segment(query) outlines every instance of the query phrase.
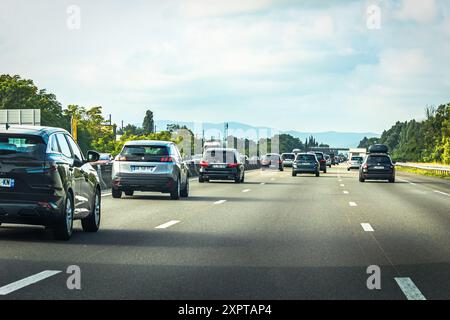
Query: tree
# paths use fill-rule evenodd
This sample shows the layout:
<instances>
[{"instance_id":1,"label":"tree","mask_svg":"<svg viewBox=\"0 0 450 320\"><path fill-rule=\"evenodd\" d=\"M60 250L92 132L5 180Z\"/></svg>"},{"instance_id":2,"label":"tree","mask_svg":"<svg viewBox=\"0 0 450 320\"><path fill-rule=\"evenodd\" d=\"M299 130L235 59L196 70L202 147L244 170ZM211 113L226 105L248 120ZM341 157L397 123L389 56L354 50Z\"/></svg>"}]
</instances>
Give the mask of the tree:
<instances>
[{"instance_id":1,"label":"tree","mask_svg":"<svg viewBox=\"0 0 450 320\"><path fill-rule=\"evenodd\" d=\"M304 149L304 145L300 139L288 134L280 134L279 137L279 152L282 153L288 153L295 149Z\"/></svg>"},{"instance_id":2,"label":"tree","mask_svg":"<svg viewBox=\"0 0 450 320\"><path fill-rule=\"evenodd\" d=\"M360 142L358 146L358 148L368 148L372 145L377 144L379 143L380 139L375 137L370 138L364 137Z\"/></svg>"},{"instance_id":3,"label":"tree","mask_svg":"<svg viewBox=\"0 0 450 320\"><path fill-rule=\"evenodd\" d=\"M149 134L154 133L154 127L153 112L149 110L147 110L144 118L142 128L143 126L143 133L145 134Z\"/></svg>"},{"instance_id":4,"label":"tree","mask_svg":"<svg viewBox=\"0 0 450 320\"><path fill-rule=\"evenodd\" d=\"M45 89L38 89L34 84L32 80L23 79L18 75L10 76L12 75L4 74L0 76L0 109L41 109L41 124L45 126L61 127L67 129L70 127L70 121L63 114L61 104L56 100L56 96L53 94L47 93Z\"/></svg>"}]
</instances>

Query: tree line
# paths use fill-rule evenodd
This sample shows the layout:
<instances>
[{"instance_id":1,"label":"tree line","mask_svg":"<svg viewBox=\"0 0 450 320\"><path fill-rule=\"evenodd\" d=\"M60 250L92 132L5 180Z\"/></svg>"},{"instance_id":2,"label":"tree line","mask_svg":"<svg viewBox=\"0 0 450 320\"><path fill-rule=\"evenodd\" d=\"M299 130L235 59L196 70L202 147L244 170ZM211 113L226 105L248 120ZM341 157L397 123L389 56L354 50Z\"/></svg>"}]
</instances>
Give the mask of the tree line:
<instances>
[{"instance_id":1,"label":"tree line","mask_svg":"<svg viewBox=\"0 0 450 320\"><path fill-rule=\"evenodd\" d=\"M400 161L405 162L409 161L414 162L433 162L446 164L450 164L450 102L436 107L432 106L425 109L425 119L422 121L413 120L401 122L396 122L390 129L383 131L380 138L365 138L360 142L359 147L364 147L366 148L375 143L379 143L386 144L389 148L392 158L396 161Z\"/></svg>"}]
</instances>

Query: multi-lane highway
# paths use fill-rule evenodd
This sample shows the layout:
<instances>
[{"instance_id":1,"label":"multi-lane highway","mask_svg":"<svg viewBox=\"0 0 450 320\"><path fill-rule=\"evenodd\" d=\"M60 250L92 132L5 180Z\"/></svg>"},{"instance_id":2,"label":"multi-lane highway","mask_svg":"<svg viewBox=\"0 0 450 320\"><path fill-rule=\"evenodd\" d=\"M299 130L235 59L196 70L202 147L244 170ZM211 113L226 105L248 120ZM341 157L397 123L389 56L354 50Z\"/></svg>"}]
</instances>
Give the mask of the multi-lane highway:
<instances>
[{"instance_id":1,"label":"multi-lane highway","mask_svg":"<svg viewBox=\"0 0 450 320\"><path fill-rule=\"evenodd\" d=\"M43 228L5 225L0 228L0 299L255 299L404 299L408 298L450 299L450 185L448 181L402 173L398 173L396 183L374 182L359 183L356 172L348 172L343 165L334 167L318 178L311 176L292 177L289 171L254 171L246 173L246 183L217 182L201 184L191 180L191 197L175 202L165 195L143 193L117 200L105 193L102 199L102 227L98 234L82 233L78 223L72 239L67 242L54 241L50 233ZM69 265L78 265L81 271L81 290L69 290L65 284L69 275L65 272ZM381 290L368 290L367 285L367 268L371 265L379 266L381 271Z\"/></svg>"}]
</instances>

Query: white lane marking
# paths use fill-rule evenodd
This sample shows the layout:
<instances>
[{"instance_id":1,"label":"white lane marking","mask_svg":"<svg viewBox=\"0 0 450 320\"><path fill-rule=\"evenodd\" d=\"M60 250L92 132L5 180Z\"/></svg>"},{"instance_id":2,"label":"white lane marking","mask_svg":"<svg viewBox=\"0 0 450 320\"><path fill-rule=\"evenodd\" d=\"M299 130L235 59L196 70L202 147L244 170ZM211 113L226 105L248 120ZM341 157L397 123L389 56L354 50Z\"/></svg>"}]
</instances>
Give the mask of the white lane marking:
<instances>
[{"instance_id":1,"label":"white lane marking","mask_svg":"<svg viewBox=\"0 0 450 320\"><path fill-rule=\"evenodd\" d=\"M364 231L369 232L374 232L374 230L370 224L368 223L361 223L361 225Z\"/></svg>"},{"instance_id":2,"label":"white lane marking","mask_svg":"<svg viewBox=\"0 0 450 320\"><path fill-rule=\"evenodd\" d=\"M338 182L342 182L344 180L340 179L339 178Z\"/></svg>"},{"instance_id":3,"label":"white lane marking","mask_svg":"<svg viewBox=\"0 0 450 320\"><path fill-rule=\"evenodd\" d=\"M276 178L271 178L271 181L274 181L275 179Z\"/></svg>"},{"instance_id":4,"label":"white lane marking","mask_svg":"<svg viewBox=\"0 0 450 320\"><path fill-rule=\"evenodd\" d=\"M226 202L226 200L220 200L213 203L216 205L222 204Z\"/></svg>"},{"instance_id":5,"label":"white lane marking","mask_svg":"<svg viewBox=\"0 0 450 320\"><path fill-rule=\"evenodd\" d=\"M401 182L405 182L412 185L416 185L416 183L411 182L407 180L398 178L398 180L403 181Z\"/></svg>"},{"instance_id":6,"label":"white lane marking","mask_svg":"<svg viewBox=\"0 0 450 320\"><path fill-rule=\"evenodd\" d=\"M450 196L450 194L437 190L433 190L434 192L442 195Z\"/></svg>"},{"instance_id":7,"label":"white lane marking","mask_svg":"<svg viewBox=\"0 0 450 320\"><path fill-rule=\"evenodd\" d=\"M349 202L349 206L354 207L356 207L358 205L354 202Z\"/></svg>"},{"instance_id":8,"label":"white lane marking","mask_svg":"<svg viewBox=\"0 0 450 320\"><path fill-rule=\"evenodd\" d=\"M36 283L43 280L53 276L62 272L62 271L45 270L45 271L39 273L23 279L12 283L7 285L0 288L0 295L6 295L23 288Z\"/></svg>"},{"instance_id":9,"label":"white lane marking","mask_svg":"<svg viewBox=\"0 0 450 320\"><path fill-rule=\"evenodd\" d=\"M340 184L340 187L345 187L345 185L344 184Z\"/></svg>"},{"instance_id":10,"label":"white lane marking","mask_svg":"<svg viewBox=\"0 0 450 320\"><path fill-rule=\"evenodd\" d=\"M345 194L349 194L349 191L345 190L342 192Z\"/></svg>"},{"instance_id":11,"label":"white lane marking","mask_svg":"<svg viewBox=\"0 0 450 320\"><path fill-rule=\"evenodd\" d=\"M101 197L105 197L110 196L113 194L111 193L105 193L107 194L102 194Z\"/></svg>"},{"instance_id":12,"label":"white lane marking","mask_svg":"<svg viewBox=\"0 0 450 320\"><path fill-rule=\"evenodd\" d=\"M261 183L259 184L261 185L265 185L265 183L263 182Z\"/></svg>"},{"instance_id":13,"label":"white lane marking","mask_svg":"<svg viewBox=\"0 0 450 320\"><path fill-rule=\"evenodd\" d=\"M252 191L249 189L245 189L241 191L244 193L246 193Z\"/></svg>"},{"instance_id":14,"label":"white lane marking","mask_svg":"<svg viewBox=\"0 0 450 320\"><path fill-rule=\"evenodd\" d=\"M173 220L163 224L156 227L154 228L157 229L164 229L169 228L169 227L179 223L181 222L177 220Z\"/></svg>"},{"instance_id":15,"label":"white lane marking","mask_svg":"<svg viewBox=\"0 0 450 320\"><path fill-rule=\"evenodd\" d=\"M416 286L412 280L408 277L398 277L394 278L397 283L402 291L405 295L408 300L426 300L426 299L421 292Z\"/></svg>"}]
</instances>

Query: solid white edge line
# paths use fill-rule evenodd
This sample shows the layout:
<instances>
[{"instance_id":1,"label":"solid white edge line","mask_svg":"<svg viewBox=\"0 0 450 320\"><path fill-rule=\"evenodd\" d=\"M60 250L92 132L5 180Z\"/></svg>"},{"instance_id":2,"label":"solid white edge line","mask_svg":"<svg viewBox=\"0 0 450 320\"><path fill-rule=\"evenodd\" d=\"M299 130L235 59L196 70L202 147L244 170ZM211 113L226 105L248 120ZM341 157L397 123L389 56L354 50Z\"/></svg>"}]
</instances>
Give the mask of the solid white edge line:
<instances>
[{"instance_id":1,"label":"solid white edge line","mask_svg":"<svg viewBox=\"0 0 450 320\"><path fill-rule=\"evenodd\" d=\"M216 205L222 204L226 202L226 200L220 200L213 203Z\"/></svg>"},{"instance_id":2,"label":"solid white edge line","mask_svg":"<svg viewBox=\"0 0 450 320\"><path fill-rule=\"evenodd\" d=\"M414 283L409 277L396 277L395 280L404 294L408 300L427 300L424 296Z\"/></svg>"},{"instance_id":3,"label":"solid white edge line","mask_svg":"<svg viewBox=\"0 0 450 320\"><path fill-rule=\"evenodd\" d=\"M0 295L6 295L38 282L53 276L62 272L63 271L50 270L46 270L44 271L39 273L28 277L17 281L7 285L0 288Z\"/></svg>"},{"instance_id":4,"label":"solid white edge line","mask_svg":"<svg viewBox=\"0 0 450 320\"><path fill-rule=\"evenodd\" d=\"M107 194L102 194L101 197L105 197L110 196L113 194L111 193L105 193Z\"/></svg>"},{"instance_id":5,"label":"solid white edge line","mask_svg":"<svg viewBox=\"0 0 450 320\"><path fill-rule=\"evenodd\" d=\"M368 223L361 223L361 225L364 231L369 232L374 232L374 230L370 224Z\"/></svg>"},{"instance_id":6,"label":"solid white edge line","mask_svg":"<svg viewBox=\"0 0 450 320\"><path fill-rule=\"evenodd\" d=\"M156 227L154 228L157 229L164 229L169 228L169 227L179 223L181 221L177 220L172 220L168 222L163 224Z\"/></svg>"},{"instance_id":7,"label":"solid white edge line","mask_svg":"<svg viewBox=\"0 0 450 320\"><path fill-rule=\"evenodd\" d=\"M358 205L354 202L349 202L349 206L354 207L356 207Z\"/></svg>"}]
</instances>

